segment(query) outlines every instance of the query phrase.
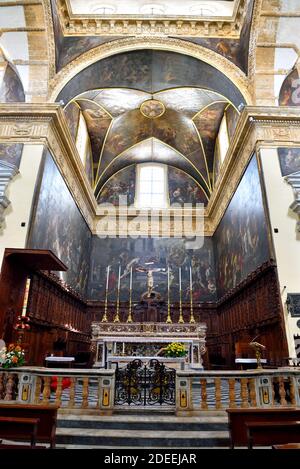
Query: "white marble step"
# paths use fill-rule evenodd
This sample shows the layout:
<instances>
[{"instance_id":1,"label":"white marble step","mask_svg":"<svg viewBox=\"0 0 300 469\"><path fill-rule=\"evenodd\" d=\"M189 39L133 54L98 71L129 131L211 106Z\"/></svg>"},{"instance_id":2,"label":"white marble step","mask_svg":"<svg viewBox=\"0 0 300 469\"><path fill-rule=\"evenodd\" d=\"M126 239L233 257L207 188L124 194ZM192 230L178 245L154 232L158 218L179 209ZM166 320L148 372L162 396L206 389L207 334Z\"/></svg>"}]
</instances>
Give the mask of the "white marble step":
<instances>
[{"instance_id":1,"label":"white marble step","mask_svg":"<svg viewBox=\"0 0 300 469\"><path fill-rule=\"evenodd\" d=\"M76 436L80 437L82 436L101 437L110 438L108 437L127 438L151 439L155 438L182 439L193 439L224 438L229 438L229 431L188 431L188 435L186 431L158 431L149 430L145 431L137 430L110 430L106 429L104 434L103 429L75 428L57 428L56 433L57 436Z\"/></svg>"}]
</instances>

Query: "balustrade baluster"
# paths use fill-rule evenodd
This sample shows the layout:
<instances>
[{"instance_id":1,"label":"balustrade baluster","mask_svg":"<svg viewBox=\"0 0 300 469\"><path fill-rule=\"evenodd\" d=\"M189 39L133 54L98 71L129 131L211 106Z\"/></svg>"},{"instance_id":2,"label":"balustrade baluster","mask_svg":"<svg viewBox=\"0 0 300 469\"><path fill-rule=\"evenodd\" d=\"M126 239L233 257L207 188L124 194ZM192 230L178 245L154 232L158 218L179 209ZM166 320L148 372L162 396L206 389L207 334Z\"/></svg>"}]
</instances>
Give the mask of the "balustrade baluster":
<instances>
[{"instance_id":1,"label":"balustrade baluster","mask_svg":"<svg viewBox=\"0 0 300 469\"><path fill-rule=\"evenodd\" d=\"M68 405L69 408L74 408L75 406L75 391L77 379L72 377L73 378L70 378L71 383L70 386L69 402Z\"/></svg>"},{"instance_id":2,"label":"balustrade baluster","mask_svg":"<svg viewBox=\"0 0 300 469\"><path fill-rule=\"evenodd\" d=\"M49 376L45 376L44 379L43 397L42 403L44 404L48 404L51 392L50 385L51 377Z\"/></svg>"},{"instance_id":3,"label":"balustrade baluster","mask_svg":"<svg viewBox=\"0 0 300 469\"><path fill-rule=\"evenodd\" d=\"M280 405L284 406L287 405L287 402L285 398L286 397L286 393L284 385L284 377L280 376L282 377L279 377L279 389L280 401Z\"/></svg>"},{"instance_id":4,"label":"balustrade baluster","mask_svg":"<svg viewBox=\"0 0 300 469\"><path fill-rule=\"evenodd\" d=\"M289 378L290 392L291 405L296 405L296 393L294 383L293 377L290 376Z\"/></svg>"},{"instance_id":5,"label":"balustrade baluster","mask_svg":"<svg viewBox=\"0 0 300 469\"><path fill-rule=\"evenodd\" d=\"M13 400L13 393L15 384L14 379L15 381L15 375L12 373L8 373L5 389L5 395L4 399L5 401L9 401Z\"/></svg>"},{"instance_id":6,"label":"balustrade baluster","mask_svg":"<svg viewBox=\"0 0 300 469\"><path fill-rule=\"evenodd\" d=\"M254 378L250 378L249 380L250 394L250 400L252 408L257 406L256 391L255 380Z\"/></svg>"},{"instance_id":7,"label":"balustrade baluster","mask_svg":"<svg viewBox=\"0 0 300 469\"><path fill-rule=\"evenodd\" d=\"M206 379L200 379L201 389L201 408L202 410L206 410L208 409L207 398L207 384Z\"/></svg>"},{"instance_id":8,"label":"balustrade baluster","mask_svg":"<svg viewBox=\"0 0 300 469\"><path fill-rule=\"evenodd\" d=\"M88 406L88 397L89 393L88 390L89 383L89 379L88 377L84 377L83 380L82 397L82 408L87 408Z\"/></svg>"},{"instance_id":9,"label":"balustrade baluster","mask_svg":"<svg viewBox=\"0 0 300 469\"><path fill-rule=\"evenodd\" d=\"M55 404L61 406L61 402L62 388L62 382L63 378L62 376L58 376L57 383L57 387L55 397Z\"/></svg>"},{"instance_id":10,"label":"balustrade baluster","mask_svg":"<svg viewBox=\"0 0 300 469\"><path fill-rule=\"evenodd\" d=\"M231 408L235 408L236 407L235 396L235 378L229 378L228 382L229 388L229 405Z\"/></svg>"},{"instance_id":11,"label":"balustrade baluster","mask_svg":"<svg viewBox=\"0 0 300 469\"><path fill-rule=\"evenodd\" d=\"M242 408L246 408L249 407L248 398L248 389L247 385L248 383L248 379L246 378L241 378L241 397L242 401L241 406Z\"/></svg>"},{"instance_id":12,"label":"balustrade baluster","mask_svg":"<svg viewBox=\"0 0 300 469\"><path fill-rule=\"evenodd\" d=\"M34 401L37 405L40 401L40 397L41 391L42 380L40 376L38 376L36 377L35 386L34 397Z\"/></svg>"},{"instance_id":13,"label":"balustrade baluster","mask_svg":"<svg viewBox=\"0 0 300 469\"><path fill-rule=\"evenodd\" d=\"M215 378L215 407L216 409L220 409L222 408L221 399L221 378Z\"/></svg>"},{"instance_id":14,"label":"balustrade baluster","mask_svg":"<svg viewBox=\"0 0 300 469\"><path fill-rule=\"evenodd\" d=\"M4 378L5 374L1 372L0 373L0 399L3 399L4 395Z\"/></svg>"}]
</instances>

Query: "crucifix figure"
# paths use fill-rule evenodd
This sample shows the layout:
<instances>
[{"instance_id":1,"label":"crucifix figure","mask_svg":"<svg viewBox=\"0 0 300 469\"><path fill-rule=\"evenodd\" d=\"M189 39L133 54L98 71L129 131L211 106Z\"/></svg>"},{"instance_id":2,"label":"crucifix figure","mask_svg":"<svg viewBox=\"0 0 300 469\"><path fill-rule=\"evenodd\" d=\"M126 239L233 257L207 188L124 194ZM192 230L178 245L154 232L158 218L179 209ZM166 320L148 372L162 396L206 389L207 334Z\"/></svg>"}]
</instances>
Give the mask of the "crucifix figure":
<instances>
[{"instance_id":1,"label":"crucifix figure","mask_svg":"<svg viewBox=\"0 0 300 469\"><path fill-rule=\"evenodd\" d=\"M153 272L158 272L164 270L164 269L159 268L147 269L142 267L138 267L137 269L136 267L136 271L142 272L146 272L147 274L147 297L150 298L153 290L154 285Z\"/></svg>"}]
</instances>

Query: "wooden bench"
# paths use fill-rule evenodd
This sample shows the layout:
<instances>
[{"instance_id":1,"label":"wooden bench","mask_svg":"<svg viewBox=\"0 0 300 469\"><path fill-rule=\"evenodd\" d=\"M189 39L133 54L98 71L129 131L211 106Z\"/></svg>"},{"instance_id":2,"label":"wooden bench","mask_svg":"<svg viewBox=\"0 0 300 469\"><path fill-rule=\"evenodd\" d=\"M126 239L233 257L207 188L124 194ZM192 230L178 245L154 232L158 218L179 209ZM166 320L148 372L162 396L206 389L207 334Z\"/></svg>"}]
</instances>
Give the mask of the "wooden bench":
<instances>
[{"instance_id":1,"label":"wooden bench","mask_svg":"<svg viewBox=\"0 0 300 469\"><path fill-rule=\"evenodd\" d=\"M272 422L246 422L248 445L248 449L253 449L253 446L257 445L264 446L269 446L275 444L281 444L288 443L292 441L295 442L300 443L300 421L291 421L287 422L277 421Z\"/></svg>"},{"instance_id":2,"label":"wooden bench","mask_svg":"<svg viewBox=\"0 0 300 469\"><path fill-rule=\"evenodd\" d=\"M27 435L30 439L30 446L35 448L36 442L37 428L40 421L40 418L26 418L4 417L0 417L0 437L3 438L15 440L19 435Z\"/></svg>"},{"instance_id":3,"label":"wooden bench","mask_svg":"<svg viewBox=\"0 0 300 469\"><path fill-rule=\"evenodd\" d=\"M247 446L248 444L247 430L246 423L255 422L267 422L265 423L279 422L300 421L300 408L290 407L274 407L272 408L249 408L241 409L243 408L226 409L228 416L228 420L231 443L231 448L238 446Z\"/></svg>"},{"instance_id":4,"label":"wooden bench","mask_svg":"<svg viewBox=\"0 0 300 469\"><path fill-rule=\"evenodd\" d=\"M11 439L17 441L27 441L32 439L28 430L30 426L29 419L34 420L38 420L36 431L34 435L34 441L49 443L51 448L55 448L55 437L57 418L57 411L60 406L54 405L47 406L43 405L0 403L0 418L4 419L6 418L11 419L10 427L6 429L5 425L0 425L0 438L5 439ZM13 421L13 419L24 419L23 426L22 426L21 422ZM24 422L28 420L27 424Z\"/></svg>"}]
</instances>

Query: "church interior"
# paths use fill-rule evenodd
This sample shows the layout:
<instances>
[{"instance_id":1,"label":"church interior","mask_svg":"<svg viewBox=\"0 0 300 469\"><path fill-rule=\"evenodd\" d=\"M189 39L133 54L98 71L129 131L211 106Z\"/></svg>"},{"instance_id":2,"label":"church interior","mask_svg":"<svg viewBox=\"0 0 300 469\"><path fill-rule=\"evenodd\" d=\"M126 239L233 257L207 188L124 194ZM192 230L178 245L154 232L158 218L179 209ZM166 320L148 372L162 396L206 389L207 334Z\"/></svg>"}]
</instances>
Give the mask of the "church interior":
<instances>
[{"instance_id":1,"label":"church interior","mask_svg":"<svg viewBox=\"0 0 300 469\"><path fill-rule=\"evenodd\" d=\"M0 293L0 440L25 442L68 448L185 447L189 448L216 447L291 446L300 449L300 313L300 149L300 0L158 0L146 1L84 0L2 0L0 4ZM46 426L51 412L55 412L55 429ZM38 416L46 425L28 422ZM180 430L168 434L180 420ZM134 410L137 420L127 416Z\"/></svg>"}]
</instances>

